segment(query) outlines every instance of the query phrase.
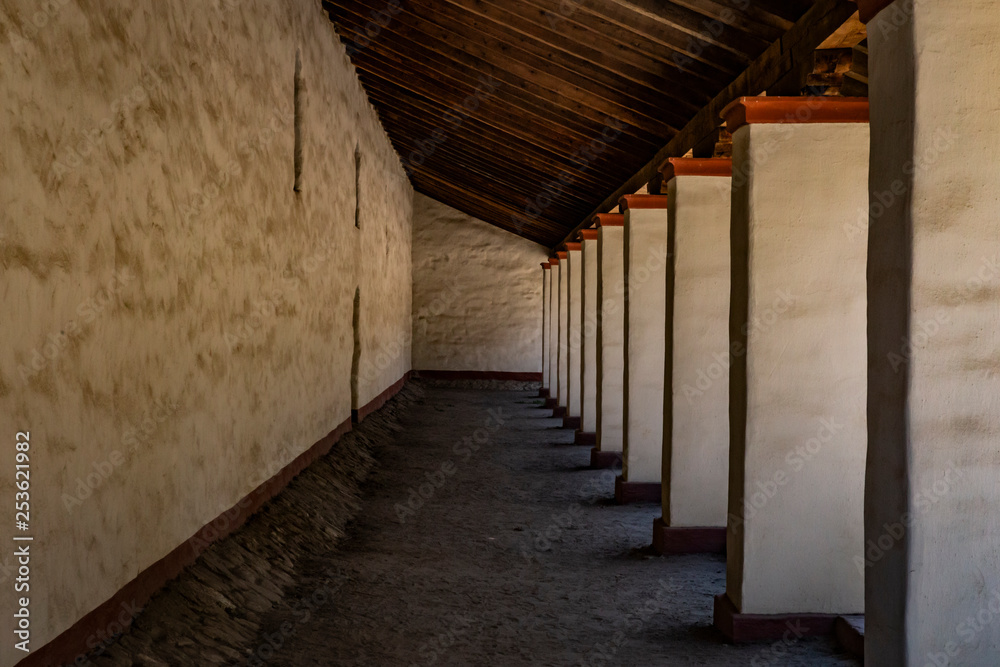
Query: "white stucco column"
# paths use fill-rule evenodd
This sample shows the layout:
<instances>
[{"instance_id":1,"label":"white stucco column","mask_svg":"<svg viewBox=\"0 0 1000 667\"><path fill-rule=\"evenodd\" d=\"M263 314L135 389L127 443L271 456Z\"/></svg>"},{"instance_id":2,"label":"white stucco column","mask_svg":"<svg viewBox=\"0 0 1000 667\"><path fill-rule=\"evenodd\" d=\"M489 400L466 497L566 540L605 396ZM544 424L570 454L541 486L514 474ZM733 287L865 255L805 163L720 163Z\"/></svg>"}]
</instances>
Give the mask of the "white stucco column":
<instances>
[{"instance_id":1,"label":"white stucco column","mask_svg":"<svg viewBox=\"0 0 1000 667\"><path fill-rule=\"evenodd\" d=\"M550 333L551 313L550 300L551 296L550 285L551 266L549 262L541 263L542 271L542 348L541 353L543 378L539 396L546 399L549 395L550 384L549 363L548 355L550 343L549 339Z\"/></svg>"},{"instance_id":2,"label":"white stucco column","mask_svg":"<svg viewBox=\"0 0 1000 667\"><path fill-rule=\"evenodd\" d=\"M548 354L547 359L549 374L549 394L544 407L555 410L559 404L558 400L559 326L559 261L557 255L549 258L550 269L548 273L549 297L549 323Z\"/></svg>"},{"instance_id":3,"label":"white stucco column","mask_svg":"<svg viewBox=\"0 0 1000 667\"><path fill-rule=\"evenodd\" d=\"M983 0L957 0L949 3L899 2L889 4L868 25L870 55L871 159L868 230L857 224L858 243L868 242L868 384L869 450L866 486L864 552L857 561L866 577L865 664L911 667L1000 664L1000 331L1000 164L997 160L997 121L1000 116L1000 17L996 3Z\"/></svg>"},{"instance_id":4,"label":"white stucco column","mask_svg":"<svg viewBox=\"0 0 1000 667\"><path fill-rule=\"evenodd\" d=\"M569 325L568 352L568 398L567 413L564 419L564 428L576 430L580 427L581 413L581 341L582 293L582 245L577 242L565 243L569 278L568 289L568 319Z\"/></svg>"},{"instance_id":5,"label":"white stucco column","mask_svg":"<svg viewBox=\"0 0 1000 667\"><path fill-rule=\"evenodd\" d=\"M624 246L624 215L608 213L595 216L595 223L598 227L597 255L598 269L597 292L598 307L597 326L597 387L596 446L592 449L591 466L595 468L618 468L621 464L624 405L624 318L625 282L623 250Z\"/></svg>"},{"instance_id":6,"label":"white stucco column","mask_svg":"<svg viewBox=\"0 0 1000 667\"><path fill-rule=\"evenodd\" d=\"M581 425L576 437L577 444L587 444L592 446L596 444L597 416L597 320L598 307L597 282L598 270L597 259L598 229L585 229L580 232L582 266L581 371L580 379L581 395Z\"/></svg>"},{"instance_id":7,"label":"white stucco column","mask_svg":"<svg viewBox=\"0 0 1000 667\"><path fill-rule=\"evenodd\" d=\"M673 295L673 309L666 312L666 387L663 406L662 517L654 522L653 547L659 553L725 552L729 477L729 323L731 267L730 260L731 159L671 158L662 168L667 197L673 250L667 275L667 293Z\"/></svg>"},{"instance_id":8,"label":"white stucco column","mask_svg":"<svg viewBox=\"0 0 1000 667\"><path fill-rule=\"evenodd\" d=\"M568 305L569 295L569 269L566 251L557 251L558 265L558 306L557 325L558 333L556 338L557 344L557 405L554 410L554 417L564 417L569 403L569 377L568 373L569 361L568 347L569 331L569 309Z\"/></svg>"},{"instance_id":9,"label":"white stucco column","mask_svg":"<svg viewBox=\"0 0 1000 667\"><path fill-rule=\"evenodd\" d=\"M723 114L733 134L731 263L730 475L726 594L716 597L716 626L735 640L781 637L789 621L800 623L805 634L831 633L835 615L864 612L863 577L854 561L863 552L863 504L866 446L866 245L844 233L844 225L868 205L868 105L866 99L751 97L736 101Z\"/></svg>"},{"instance_id":10,"label":"white stucco column","mask_svg":"<svg viewBox=\"0 0 1000 667\"><path fill-rule=\"evenodd\" d=\"M621 198L625 208L624 233L624 262L628 296L625 302L624 399L623 465L622 475L616 480L616 499L619 503L662 500L660 486L663 436L663 408L665 381L665 326L668 303L667 286L667 261L670 243L666 195L631 195Z\"/></svg>"}]
</instances>

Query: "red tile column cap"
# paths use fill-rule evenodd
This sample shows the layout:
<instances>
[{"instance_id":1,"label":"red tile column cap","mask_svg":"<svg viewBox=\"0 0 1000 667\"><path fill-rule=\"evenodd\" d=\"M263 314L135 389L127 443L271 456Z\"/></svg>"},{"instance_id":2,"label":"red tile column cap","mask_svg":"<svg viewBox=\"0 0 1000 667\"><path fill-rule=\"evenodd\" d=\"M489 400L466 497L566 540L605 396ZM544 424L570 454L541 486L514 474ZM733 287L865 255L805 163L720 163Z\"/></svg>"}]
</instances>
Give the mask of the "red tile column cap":
<instances>
[{"instance_id":1,"label":"red tile column cap","mask_svg":"<svg viewBox=\"0 0 1000 667\"><path fill-rule=\"evenodd\" d=\"M729 104L720 115L726 122L728 132L733 133L745 124L771 124L788 123L795 124L818 123L869 123L869 104L867 98L801 96L803 97L742 97Z\"/></svg>"},{"instance_id":2,"label":"red tile column cap","mask_svg":"<svg viewBox=\"0 0 1000 667\"><path fill-rule=\"evenodd\" d=\"M624 215L619 213L602 213L594 216L593 221L598 227L605 227L624 226Z\"/></svg>"},{"instance_id":3,"label":"red tile column cap","mask_svg":"<svg viewBox=\"0 0 1000 667\"><path fill-rule=\"evenodd\" d=\"M563 260L568 258L568 253L565 251L557 251L557 259L559 260ZM558 260L554 262L558 264Z\"/></svg>"},{"instance_id":4,"label":"red tile column cap","mask_svg":"<svg viewBox=\"0 0 1000 667\"><path fill-rule=\"evenodd\" d=\"M579 237L581 241L594 240L598 239L598 229L584 229L579 231Z\"/></svg>"},{"instance_id":5,"label":"red tile column cap","mask_svg":"<svg viewBox=\"0 0 1000 667\"><path fill-rule=\"evenodd\" d=\"M551 266L550 262L543 262L545 263L541 263L541 268L542 266L543 270L547 270L551 268Z\"/></svg>"},{"instance_id":6,"label":"red tile column cap","mask_svg":"<svg viewBox=\"0 0 1000 667\"><path fill-rule=\"evenodd\" d=\"M892 4L896 0L856 0L859 7L859 17L862 22L866 24L874 18L885 8Z\"/></svg>"},{"instance_id":7,"label":"red tile column cap","mask_svg":"<svg viewBox=\"0 0 1000 667\"><path fill-rule=\"evenodd\" d=\"M580 251L582 248L581 244L577 242L568 242L563 244L563 247L568 251Z\"/></svg>"},{"instance_id":8,"label":"red tile column cap","mask_svg":"<svg viewBox=\"0 0 1000 667\"><path fill-rule=\"evenodd\" d=\"M676 176L687 175L732 177L732 160L728 158L670 158L659 167L665 183Z\"/></svg>"},{"instance_id":9,"label":"red tile column cap","mask_svg":"<svg viewBox=\"0 0 1000 667\"><path fill-rule=\"evenodd\" d=\"M667 209L668 197L664 195L656 195L640 194L638 195L625 195L619 200L620 204L625 209L631 209L635 210L644 209Z\"/></svg>"}]
</instances>

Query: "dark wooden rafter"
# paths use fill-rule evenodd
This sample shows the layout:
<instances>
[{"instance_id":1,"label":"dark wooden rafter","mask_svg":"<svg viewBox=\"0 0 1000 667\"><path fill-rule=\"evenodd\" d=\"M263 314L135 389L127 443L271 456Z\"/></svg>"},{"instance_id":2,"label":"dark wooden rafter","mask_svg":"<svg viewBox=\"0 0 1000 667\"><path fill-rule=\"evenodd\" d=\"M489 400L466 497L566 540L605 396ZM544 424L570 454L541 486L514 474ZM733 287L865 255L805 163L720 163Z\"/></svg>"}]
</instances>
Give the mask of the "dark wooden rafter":
<instances>
[{"instance_id":1,"label":"dark wooden rafter","mask_svg":"<svg viewBox=\"0 0 1000 667\"><path fill-rule=\"evenodd\" d=\"M736 6L739 11L734 12L734 2L725 0L672 0L672 4L684 7L712 20L728 19L734 27L759 36L769 41L775 40L794 25L795 21L810 7L808 2L754 2L745 0ZM656 12L661 4L658 0L626 0L645 11Z\"/></svg>"},{"instance_id":2,"label":"dark wooden rafter","mask_svg":"<svg viewBox=\"0 0 1000 667\"><path fill-rule=\"evenodd\" d=\"M824 38L839 26L832 24L850 3L840 0L462 0L323 0L323 5L348 49L361 81L416 190L499 227L551 247L589 223L593 211L604 212L620 194L639 190L665 156L678 155L697 145L703 151L718 128L718 110L736 96L761 92L788 72L814 37Z\"/></svg>"},{"instance_id":3,"label":"dark wooden rafter","mask_svg":"<svg viewBox=\"0 0 1000 667\"><path fill-rule=\"evenodd\" d=\"M537 39L537 48L548 57L567 66L577 67L591 75L610 78L628 94L649 90L661 93L665 87L676 84L685 84L688 88L688 96L671 99L680 108L691 108L696 111L711 98L711 87L705 82L696 87L680 79L673 65L663 63L643 52L631 49L610 50L600 35L580 27L589 37L576 40L553 22L516 13L524 8L502 0L445 0L451 5L457 5L483 19L509 29L511 39L519 39L525 44Z\"/></svg>"},{"instance_id":4,"label":"dark wooden rafter","mask_svg":"<svg viewBox=\"0 0 1000 667\"><path fill-rule=\"evenodd\" d=\"M384 32L407 39L417 57L429 51L450 60L449 68L462 67L479 76L489 77L502 85L517 88L540 100L547 100L565 115L578 116L599 124L607 118L613 118L629 125L628 133L638 138L649 140L661 134L676 131L663 121L637 112L620 99L599 88L590 91L582 87L578 78L571 80L565 71L531 59L523 53L501 49L489 36L466 29L463 34L460 26L445 27L423 17L422 6L414 10L408 0L407 11L400 14ZM369 6L361 0L342 0L347 11L339 15L346 19L352 14L362 30Z\"/></svg>"},{"instance_id":5,"label":"dark wooden rafter","mask_svg":"<svg viewBox=\"0 0 1000 667\"><path fill-rule=\"evenodd\" d=\"M637 52L666 67L668 72L692 83L699 82L714 87L727 78L726 63L708 62L702 58L693 58L686 52L691 43L690 35L671 31L672 36L679 41L673 48L668 48L660 41L647 38L633 30L614 23L600 15L581 11L574 0L568 0L568 5L561 0L515 0L525 15L533 19L540 25L546 25L564 32L575 40L587 43L596 43L612 53ZM491 2L499 2L503 0L487 0Z\"/></svg>"},{"instance_id":6,"label":"dark wooden rafter","mask_svg":"<svg viewBox=\"0 0 1000 667\"><path fill-rule=\"evenodd\" d=\"M847 0L818 0L791 29L764 52L732 83L719 93L714 100L693 118L689 124L637 172L610 195L569 232L560 243L572 238L581 229L588 226L594 215L610 210L622 196L634 192L649 182L666 158L682 156L709 137L718 132L721 111L732 101L741 96L754 96L771 86L805 59L811 63L816 48L832 33L857 11L856 4Z\"/></svg>"},{"instance_id":7,"label":"dark wooden rafter","mask_svg":"<svg viewBox=\"0 0 1000 667\"><path fill-rule=\"evenodd\" d=\"M642 103L633 109L659 122L668 121L683 122L683 116L670 107L664 110L663 106L674 101L663 91L663 80L659 78L638 76L640 83L621 77L602 67L595 67L589 62L575 55L552 47L549 43L533 39L525 39L525 33L519 33L508 25L496 21L459 5L442 3L438 0L408 0L410 7L420 7L430 17L454 30L467 30L471 28L492 38L490 44L497 50L505 51L536 67L550 66L554 75L585 87L589 93L600 93L610 98L633 95L641 87L643 95ZM630 70L633 75L637 74L637 70Z\"/></svg>"},{"instance_id":8,"label":"dark wooden rafter","mask_svg":"<svg viewBox=\"0 0 1000 667\"><path fill-rule=\"evenodd\" d=\"M653 44L658 44L662 49L675 48L680 53L687 57L717 68L737 71L747 64L752 55L767 47L767 41L722 21L708 21L691 10L668 2L639 4L631 1L613 0L580 0L579 7L587 14L600 17L610 25L632 33Z\"/></svg>"}]
</instances>

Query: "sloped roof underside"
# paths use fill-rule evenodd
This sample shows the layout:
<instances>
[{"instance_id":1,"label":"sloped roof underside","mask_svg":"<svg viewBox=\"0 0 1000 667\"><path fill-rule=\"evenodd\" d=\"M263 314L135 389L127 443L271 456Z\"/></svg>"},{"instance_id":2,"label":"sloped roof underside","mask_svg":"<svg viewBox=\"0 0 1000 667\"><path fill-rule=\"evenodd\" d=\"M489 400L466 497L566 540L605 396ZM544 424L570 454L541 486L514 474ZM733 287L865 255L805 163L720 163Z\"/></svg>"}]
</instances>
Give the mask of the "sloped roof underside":
<instances>
[{"instance_id":1,"label":"sloped roof underside","mask_svg":"<svg viewBox=\"0 0 1000 667\"><path fill-rule=\"evenodd\" d=\"M756 95L796 67L801 54L810 53L858 8L845 0L415 0L378 1L324 0L323 5L348 49L363 84L417 191L500 227L552 247L622 191L651 176L652 161L684 153L717 133L719 107L739 95Z\"/></svg>"}]
</instances>

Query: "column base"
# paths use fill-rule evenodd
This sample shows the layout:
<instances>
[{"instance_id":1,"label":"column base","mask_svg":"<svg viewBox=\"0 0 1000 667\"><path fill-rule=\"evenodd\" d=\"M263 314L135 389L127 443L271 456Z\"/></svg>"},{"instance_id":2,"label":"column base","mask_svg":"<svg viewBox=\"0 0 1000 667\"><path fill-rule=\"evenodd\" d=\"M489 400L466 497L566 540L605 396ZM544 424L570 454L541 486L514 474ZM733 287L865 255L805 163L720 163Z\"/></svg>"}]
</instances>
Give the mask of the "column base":
<instances>
[{"instance_id":1,"label":"column base","mask_svg":"<svg viewBox=\"0 0 1000 667\"><path fill-rule=\"evenodd\" d=\"M661 502L661 483L625 482L620 474L615 481L615 499L618 504L627 504L645 502Z\"/></svg>"},{"instance_id":2,"label":"column base","mask_svg":"<svg viewBox=\"0 0 1000 667\"><path fill-rule=\"evenodd\" d=\"M539 392L538 397L543 398L549 398L550 394L550 390L546 388L540 388Z\"/></svg>"},{"instance_id":3,"label":"column base","mask_svg":"<svg viewBox=\"0 0 1000 667\"><path fill-rule=\"evenodd\" d=\"M555 418L563 418L566 413L566 407L555 405L557 406L552 407L553 412L552 417Z\"/></svg>"},{"instance_id":4,"label":"column base","mask_svg":"<svg viewBox=\"0 0 1000 667\"><path fill-rule=\"evenodd\" d=\"M563 418L563 429L577 430L581 427L581 418L564 415Z\"/></svg>"},{"instance_id":5,"label":"column base","mask_svg":"<svg viewBox=\"0 0 1000 667\"><path fill-rule=\"evenodd\" d=\"M660 555L670 555L703 553L726 554L726 527L675 527L667 526L662 518L656 518L653 525L653 550Z\"/></svg>"},{"instance_id":6,"label":"column base","mask_svg":"<svg viewBox=\"0 0 1000 667\"><path fill-rule=\"evenodd\" d=\"M865 620L864 615L839 616L835 622L835 635L838 642L847 652L863 662L864 658L864 642Z\"/></svg>"},{"instance_id":7,"label":"column base","mask_svg":"<svg viewBox=\"0 0 1000 667\"><path fill-rule=\"evenodd\" d=\"M799 638L809 636L829 636L834 634L834 622L838 616L830 614L776 614L772 615L739 613L727 594L723 593L715 597L713 618L715 627L731 642L736 643L759 641L771 641L787 638Z\"/></svg>"},{"instance_id":8,"label":"column base","mask_svg":"<svg viewBox=\"0 0 1000 667\"><path fill-rule=\"evenodd\" d=\"M622 452L602 451L595 447L591 449L591 469L616 469L621 467L622 461Z\"/></svg>"},{"instance_id":9,"label":"column base","mask_svg":"<svg viewBox=\"0 0 1000 667\"><path fill-rule=\"evenodd\" d=\"M581 430L577 430L575 436L575 444L582 445L588 445L592 446L596 445L596 433L590 432L584 432Z\"/></svg>"}]
</instances>

